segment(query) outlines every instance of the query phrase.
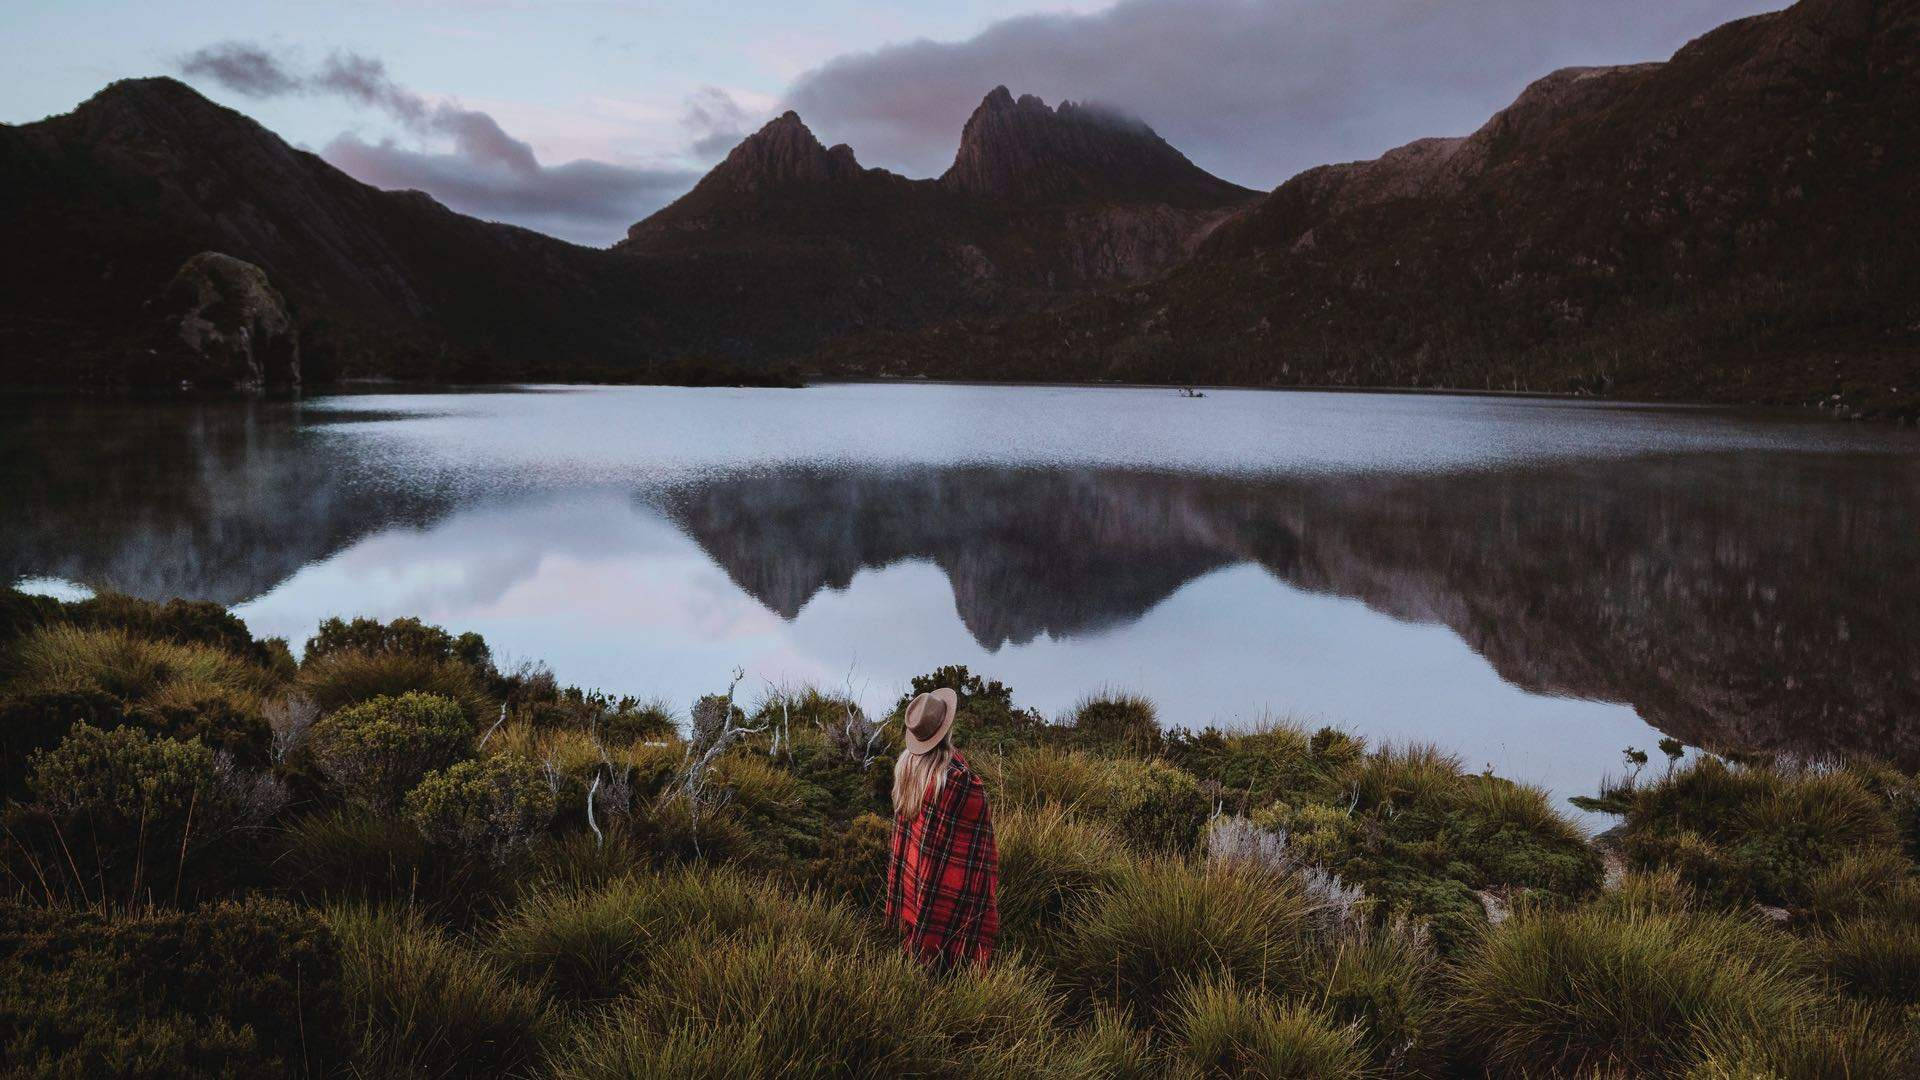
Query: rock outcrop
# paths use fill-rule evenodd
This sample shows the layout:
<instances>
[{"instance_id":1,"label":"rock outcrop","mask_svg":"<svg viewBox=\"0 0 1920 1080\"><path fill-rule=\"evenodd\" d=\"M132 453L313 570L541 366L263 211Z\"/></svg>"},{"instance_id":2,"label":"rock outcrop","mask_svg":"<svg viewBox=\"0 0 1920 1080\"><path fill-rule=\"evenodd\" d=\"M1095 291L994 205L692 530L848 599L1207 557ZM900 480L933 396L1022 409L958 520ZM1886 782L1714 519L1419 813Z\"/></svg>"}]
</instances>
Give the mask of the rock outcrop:
<instances>
[{"instance_id":1,"label":"rock outcrop","mask_svg":"<svg viewBox=\"0 0 1920 1080\"><path fill-rule=\"evenodd\" d=\"M218 252L201 252L182 265L160 299L163 323L161 348L155 352L170 378L177 367L181 380L250 390L270 386L296 386L300 383L299 331L281 295L258 266Z\"/></svg>"},{"instance_id":2,"label":"rock outcrop","mask_svg":"<svg viewBox=\"0 0 1920 1080\"><path fill-rule=\"evenodd\" d=\"M940 179L941 186L966 195L1021 204L1084 201L1154 203L1183 208L1215 208L1245 203L1257 194L1208 174L1193 164L1139 119L1101 106L1063 102L1056 110L1032 94L1015 99L1004 85L990 92L966 122L954 163Z\"/></svg>"}]
</instances>

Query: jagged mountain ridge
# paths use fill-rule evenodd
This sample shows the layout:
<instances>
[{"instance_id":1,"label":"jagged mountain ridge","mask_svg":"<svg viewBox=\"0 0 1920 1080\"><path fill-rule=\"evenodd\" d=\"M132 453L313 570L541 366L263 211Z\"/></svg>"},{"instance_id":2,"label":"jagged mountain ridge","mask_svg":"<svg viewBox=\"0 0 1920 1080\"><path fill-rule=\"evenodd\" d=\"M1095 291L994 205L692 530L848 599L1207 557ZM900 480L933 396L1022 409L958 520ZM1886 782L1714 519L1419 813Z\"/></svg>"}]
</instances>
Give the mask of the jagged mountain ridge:
<instances>
[{"instance_id":1,"label":"jagged mountain ridge","mask_svg":"<svg viewBox=\"0 0 1920 1080\"><path fill-rule=\"evenodd\" d=\"M840 330L916 326L944 318L1043 307L1071 292L1150 278L1189 255L1211 227L1259 195L1201 171L1144 124L1096 107L1064 103L1057 109L997 86L968 119L953 166L938 179L910 179L886 170L862 167L849 146L825 147L796 113L786 112L746 139L685 196L633 226L615 250L640 259L693 258L770 287L773 274L820 285L806 309L820 322L823 341ZM777 289L755 293L760 304L793 307Z\"/></svg>"},{"instance_id":2,"label":"jagged mountain ridge","mask_svg":"<svg viewBox=\"0 0 1920 1080\"><path fill-rule=\"evenodd\" d=\"M642 224L614 251L599 251L454 213L422 193L374 190L171 78L118 81L68 114L0 130L0 239L26 255L0 269L0 385L167 385L206 370L171 358L154 303L188 258L212 252L259 267L299 321L308 383L355 375L471 379L700 377L716 368L751 377L806 355L830 338L866 328L908 330L949 317L1043 306L1075 289L1150 276L1191 252L1204 228L1255 195L1203 174L1150 132L1086 108L1014 103L1003 89L980 106L990 114L1004 98L1024 126L968 159L1020 158L994 175L1033 176L1056 194L1042 201L861 168L848 147L823 148L793 113L744 141L688 195ZM1141 156L1123 189L1093 182L1130 153Z\"/></svg>"},{"instance_id":3,"label":"jagged mountain ridge","mask_svg":"<svg viewBox=\"0 0 1920 1080\"><path fill-rule=\"evenodd\" d=\"M1422 140L1371 161L1311 169L1210 232L1198 253L1160 280L1046 311L976 319L913 335L868 335L834 344L825 365L845 373L892 374L934 370L972 376L1288 385L1362 385L1591 392L1630 396L1831 405L1844 413L1920 417L1920 246L1911 243L1920 203L1920 0L1804 0L1785 11L1740 20L1703 36L1663 63L1554 72L1470 137Z\"/></svg>"}]
</instances>

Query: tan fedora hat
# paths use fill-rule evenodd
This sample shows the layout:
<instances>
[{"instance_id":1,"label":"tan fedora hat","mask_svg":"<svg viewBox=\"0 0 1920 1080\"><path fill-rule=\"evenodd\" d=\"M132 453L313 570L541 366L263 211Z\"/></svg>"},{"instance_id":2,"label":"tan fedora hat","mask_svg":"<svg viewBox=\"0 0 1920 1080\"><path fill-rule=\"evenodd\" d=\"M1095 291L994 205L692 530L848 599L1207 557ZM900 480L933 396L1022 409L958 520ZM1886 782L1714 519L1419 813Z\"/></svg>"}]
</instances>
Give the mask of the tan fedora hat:
<instances>
[{"instance_id":1,"label":"tan fedora hat","mask_svg":"<svg viewBox=\"0 0 1920 1080\"><path fill-rule=\"evenodd\" d=\"M908 706L905 717L905 749L910 754L924 754L935 748L945 739L953 724L957 711L957 694L952 688L942 688L916 696Z\"/></svg>"}]
</instances>

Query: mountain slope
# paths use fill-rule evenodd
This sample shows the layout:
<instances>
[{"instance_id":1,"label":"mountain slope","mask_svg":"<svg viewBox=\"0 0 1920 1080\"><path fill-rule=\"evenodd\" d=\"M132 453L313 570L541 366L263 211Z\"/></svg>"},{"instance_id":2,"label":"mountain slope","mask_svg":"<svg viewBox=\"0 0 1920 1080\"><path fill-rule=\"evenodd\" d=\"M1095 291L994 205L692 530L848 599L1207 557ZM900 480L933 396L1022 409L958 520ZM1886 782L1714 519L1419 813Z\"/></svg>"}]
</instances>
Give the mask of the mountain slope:
<instances>
[{"instance_id":1,"label":"mountain slope","mask_svg":"<svg viewBox=\"0 0 1920 1080\"><path fill-rule=\"evenodd\" d=\"M0 314L0 374L11 383L153 381L167 374L142 370L150 303L188 256L216 250L261 266L308 326L308 374L491 375L543 370L557 354L608 365L648 336L644 282L612 257L522 229L463 218L418 192L387 192L368 187L169 78L117 82L69 114L0 131L0 232L16 255L0 264L0 285L8 299Z\"/></svg>"},{"instance_id":2,"label":"mountain slope","mask_svg":"<svg viewBox=\"0 0 1920 1080\"><path fill-rule=\"evenodd\" d=\"M1787 11L1734 22L1689 45L1666 63L1550 74L1472 137L1415 142L1376 161L1312 169L1212 232L1198 255L1164 280L1037 316L976 320L932 334L842 342L828 361L849 372L939 371L987 376L1521 389L1788 403L1827 402L1848 413L1916 414L1920 398L1920 180L1920 0L1805 0Z\"/></svg>"}]
</instances>

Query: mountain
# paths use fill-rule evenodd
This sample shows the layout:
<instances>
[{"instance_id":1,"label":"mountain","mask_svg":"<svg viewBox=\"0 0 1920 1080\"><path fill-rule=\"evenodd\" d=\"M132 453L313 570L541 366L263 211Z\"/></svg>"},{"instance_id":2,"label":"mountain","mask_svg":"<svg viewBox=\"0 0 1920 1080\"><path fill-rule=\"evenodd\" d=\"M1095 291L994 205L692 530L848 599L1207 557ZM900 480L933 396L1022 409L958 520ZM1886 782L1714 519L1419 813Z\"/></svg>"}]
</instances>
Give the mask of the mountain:
<instances>
[{"instance_id":1,"label":"mountain","mask_svg":"<svg viewBox=\"0 0 1920 1080\"><path fill-rule=\"evenodd\" d=\"M693 266L712 283L716 322L736 328L748 343L800 351L852 331L910 330L949 318L1042 309L1066 294L1150 278L1189 256L1210 228L1259 196L1201 171L1139 121L1100 108L1064 103L1057 109L999 87L987 95L965 126L954 165L939 179L911 179L859 164L851 147L822 145L796 113L786 112L746 139L685 196L634 226L614 250L639 260Z\"/></svg>"},{"instance_id":2,"label":"mountain","mask_svg":"<svg viewBox=\"0 0 1920 1080\"><path fill-rule=\"evenodd\" d=\"M482 222L453 213L422 193L376 191L170 78L117 81L66 116L0 129L0 233L12 255L0 264L0 375L10 384L169 382L178 370L155 351L153 304L186 261L200 252L217 252L259 267L296 311L308 338L302 357L308 379L367 374L487 377L548 369L554 356L581 355L611 364L651 332L643 280L614 257L514 227Z\"/></svg>"},{"instance_id":3,"label":"mountain","mask_svg":"<svg viewBox=\"0 0 1920 1080\"><path fill-rule=\"evenodd\" d=\"M836 344L822 363L846 373L943 372L976 376L1536 390L1824 405L1846 414L1920 415L1920 143L1920 0L1803 0L1788 10L1733 22L1686 46L1668 62L1554 72L1470 137L1421 140L1372 161L1311 169L1211 231L1197 253L1162 280L1116 290L1053 310L968 320L926 334L865 336Z\"/></svg>"},{"instance_id":4,"label":"mountain","mask_svg":"<svg viewBox=\"0 0 1920 1080\"><path fill-rule=\"evenodd\" d=\"M1041 307L1075 290L1148 277L1192 252L1205 228L1256 196L1201 172L1141 124L1092 107L1064 105L1058 111L997 89L971 121L954 170L943 180L912 180L860 166L849 147L825 148L792 112L747 139L680 201L638 224L614 251L591 250L518 228L459 216L420 192L386 192L367 186L170 78L117 81L69 114L0 130L0 236L13 253L0 273L0 385L318 382L357 376L483 380L604 377L675 381L781 378L785 366L835 337L866 329L911 330L942 319ZM269 358L250 347L262 326L275 328Z\"/></svg>"}]
</instances>

